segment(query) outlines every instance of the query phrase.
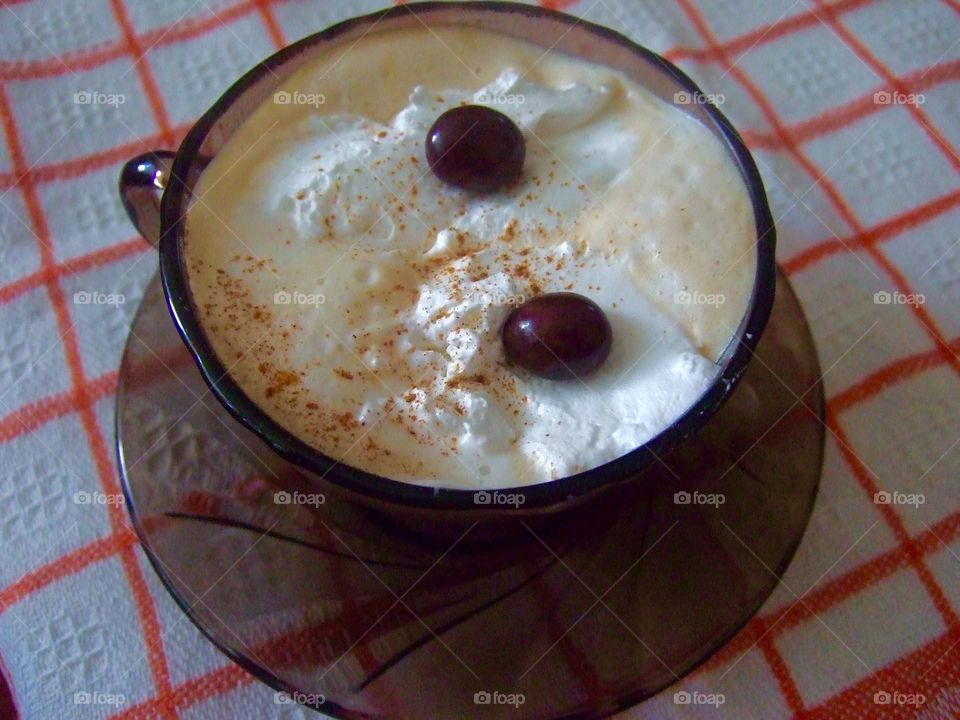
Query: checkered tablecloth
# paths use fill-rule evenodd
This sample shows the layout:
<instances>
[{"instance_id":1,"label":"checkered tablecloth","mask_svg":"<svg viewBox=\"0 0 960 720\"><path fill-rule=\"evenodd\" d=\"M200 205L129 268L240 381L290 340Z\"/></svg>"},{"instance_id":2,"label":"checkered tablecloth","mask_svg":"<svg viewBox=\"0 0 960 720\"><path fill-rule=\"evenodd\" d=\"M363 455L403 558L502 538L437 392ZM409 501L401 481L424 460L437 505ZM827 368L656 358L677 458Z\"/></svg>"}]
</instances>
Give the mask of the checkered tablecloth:
<instances>
[{"instance_id":1,"label":"checkered tablecloth","mask_svg":"<svg viewBox=\"0 0 960 720\"><path fill-rule=\"evenodd\" d=\"M749 626L696 673L623 717L832 718L960 718L960 153L960 4L955 0L580 0L552 5L621 31L682 65L732 118L757 156L779 228L779 257L805 305L820 355L828 398L827 447L823 484L809 530L779 589ZM223 657L188 623L157 581L127 523L112 455L114 394L121 348L138 299L156 267L155 253L134 234L116 194L116 177L122 161L149 148L174 148L192 122L238 75L285 43L351 15L376 9L384 0L4 0L0 13L0 422L0 655L22 718L309 718L311 712L273 703L273 693ZM723 695L723 706L697 704L711 695Z\"/></svg>"}]
</instances>

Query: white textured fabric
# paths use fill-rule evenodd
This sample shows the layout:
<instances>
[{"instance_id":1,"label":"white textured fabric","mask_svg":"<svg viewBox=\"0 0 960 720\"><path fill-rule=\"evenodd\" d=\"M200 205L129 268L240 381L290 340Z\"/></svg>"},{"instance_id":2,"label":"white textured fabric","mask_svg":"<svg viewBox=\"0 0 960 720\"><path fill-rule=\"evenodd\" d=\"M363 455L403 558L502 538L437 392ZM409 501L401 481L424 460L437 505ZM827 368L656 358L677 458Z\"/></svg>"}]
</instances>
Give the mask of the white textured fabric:
<instances>
[{"instance_id":1,"label":"white textured fabric","mask_svg":"<svg viewBox=\"0 0 960 720\"><path fill-rule=\"evenodd\" d=\"M951 717L960 709L960 484L960 359L960 242L957 229L960 200L960 16L955 2L944 0L840 0L829 8L800 1L699 0L694 4L656 0L578 0L564 9L623 32L675 60L722 105L756 153L778 223L780 256L803 303L819 350L831 412L823 482L809 530L785 579L755 622L714 662L623 717L779 718L804 710L824 718ZM128 710L131 717L227 718L310 718L313 712L275 703L271 689L237 675L170 600L123 525L113 462L113 385L128 322L156 265L155 254L135 239L116 194L116 174L124 158L172 142L237 76L274 50L273 26L288 42L349 16L376 9L382 0L264 2L111 0L24 0L0 8L0 116L5 120L0 152L0 535L0 651L23 719L107 717ZM113 294L116 312L104 314L84 293ZM172 688L166 713L152 704L160 681ZM696 705L704 696L674 696L678 692L723 694L723 706ZM925 706L908 705L896 693L923 692ZM909 493L925 496L917 506L895 503ZM104 693L88 703L74 701L77 692ZM893 493L894 505L874 501L877 491ZM148 647L145 631L162 638L162 648Z\"/></svg>"}]
</instances>

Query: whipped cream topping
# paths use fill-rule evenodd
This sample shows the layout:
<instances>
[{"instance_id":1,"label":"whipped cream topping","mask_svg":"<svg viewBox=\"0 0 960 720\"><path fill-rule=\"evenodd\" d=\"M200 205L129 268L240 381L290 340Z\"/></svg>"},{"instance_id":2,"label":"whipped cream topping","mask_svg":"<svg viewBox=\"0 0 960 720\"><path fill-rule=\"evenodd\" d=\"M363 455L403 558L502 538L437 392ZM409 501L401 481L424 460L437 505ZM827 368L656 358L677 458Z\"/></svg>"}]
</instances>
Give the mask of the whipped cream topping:
<instances>
[{"instance_id":1,"label":"whipped cream topping","mask_svg":"<svg viewBox=\"0 0 960 720\"><path fill-rule=\"evenodd\" d=\"M544 237L556 238L630 168L637 138L625 129L615 114L603 112L612 102L616 88L576 84L555 90L521 79L515 69L507 69L491 84L473 93L449 89L438 94L420 85L410 94L409 105L383 126L366 118L342 114L304 116L285 133L251 149L249 185L258 188L258 203L241 210L242 219L289 240L346 239L361 251L424 250L438 254L455 250L458 234L465 234L472 247L483 247L511 224L538 231ZM462 104L488 105L508 114L524 129L528 147L526 174L537 179L510 192L472 196L469 203L434 177L425 162L423 147L428 129L445 109ZM525 102L507 107L491 104L490 99L520 97ZM281 226L273 222L276 216L285 220Z\"/></svg>"},{"instance_id":2,"label":"whipped cream topping","mask_svg":"<svg viewBox=\"0 0 960 720\"><path fill-rule=\"evenodd\" d=\"M710 192L733 219L726 250L741 253L752 245L752 216L735 169L706 130L614 72L557 83L534 82L509 66L482 87L435 90L416 85L404 106L386 122L348 112L261 112L258 137L238 132L202 176L188 218L187 267L194 298L213 346L242 388L275 419L317 449L348 464L407 482L469 488L509 487L544 482L600 465L636 448L677 420L706 390L719 370L712 359L721 347L698 335L696 326L673 301L675 292L713 286L697 282L698 267L668 260L690 258L722 221L687 222L682 237L671 224L648 225L644 214L696 212L701 193ZM506 366L499 331L512 308L537 294L562 290L578 291L601 305L613 325L612 354L597 372L582 380L555 383ZM501 192L479 195L446 186L429 171L423 150L426 132L442 111L462 103L489 104L518 122L528 145L522 181ZM729 338L744 309L724 308ZM690 176L714 186L707 191L692 188ZM692 169L677 174L675 155Z\"/></svg>"}]
</instances>

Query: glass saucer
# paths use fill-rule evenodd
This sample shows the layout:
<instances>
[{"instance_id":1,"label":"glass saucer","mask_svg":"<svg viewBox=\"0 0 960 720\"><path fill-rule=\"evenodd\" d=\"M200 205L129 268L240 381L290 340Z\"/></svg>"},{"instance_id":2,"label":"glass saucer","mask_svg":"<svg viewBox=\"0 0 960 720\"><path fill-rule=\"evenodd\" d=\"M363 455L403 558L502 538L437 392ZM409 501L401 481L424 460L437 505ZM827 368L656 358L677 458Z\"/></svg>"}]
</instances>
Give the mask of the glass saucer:
<instances>
[{"instance_id":1,"label":"glass saucer","mask_svg":"<svg viewBox=\"0 0 960 720\"><path fill-rule=\"evenodd\" d=\"M810 516L820 476L824 443L823 398L819 366L805 317L785 276L780 272L773 315L739 388L705 427L664 458L649 479L609 493L559 521L530 527L519 520L507 543L436 541L386 523L382 516L324 497L276 489L297 487L297 473L227 414L211 395L172 324L157 277L150 284L136 316L122 362L117 397L117 449L123 485L134 526L155 569L177 603L206 636L234 661L279 692L277 702L299 702L343 718L596 718L640 702L690 672L743 627L771 593L794 553Z\"/></svg>"}]
</instances>

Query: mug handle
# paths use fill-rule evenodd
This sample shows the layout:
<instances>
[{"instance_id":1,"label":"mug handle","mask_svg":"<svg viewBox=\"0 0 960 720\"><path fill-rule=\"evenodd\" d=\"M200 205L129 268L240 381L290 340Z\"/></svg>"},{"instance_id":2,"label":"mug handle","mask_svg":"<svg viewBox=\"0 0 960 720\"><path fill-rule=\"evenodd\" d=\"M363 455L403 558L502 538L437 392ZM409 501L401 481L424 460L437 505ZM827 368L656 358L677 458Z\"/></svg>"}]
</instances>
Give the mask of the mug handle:
<instances>
[{"instance_id":1,"label":"mug handle","mask_svg":"<svg viewBox=\"0 0 960 720\"><path fill-rule=\"evenodd\" d=\"M176 156L175 152L164 150L156 150L139 155L126 162L121 172L119 180L119 193L125 209L130 219L137 230L152 246L158 246L160 238L160 207L162 196Z\"/></svg>"}]
</instances>

